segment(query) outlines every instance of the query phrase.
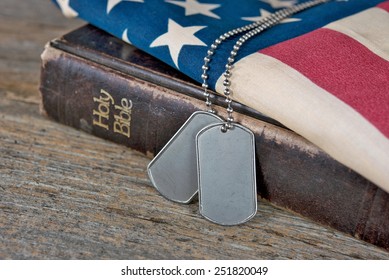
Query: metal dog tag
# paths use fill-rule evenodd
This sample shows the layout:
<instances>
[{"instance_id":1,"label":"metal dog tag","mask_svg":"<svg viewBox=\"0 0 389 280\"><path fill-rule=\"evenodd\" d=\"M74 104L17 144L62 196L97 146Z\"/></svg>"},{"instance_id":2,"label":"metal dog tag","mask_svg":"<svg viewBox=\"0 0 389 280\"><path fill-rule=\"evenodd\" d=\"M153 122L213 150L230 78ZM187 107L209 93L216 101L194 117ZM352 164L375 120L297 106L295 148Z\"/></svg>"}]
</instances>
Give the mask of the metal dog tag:
<instances>
[{"instance_id":1,"label":"metal dog tag","mask_svg":"<svg viewBox=\"0 0 389 280\"><path fill-rule=\"evenodd\" d=\"M192 114L182 127L176 133L164 147L155 157L148 166L148 173L151 181L155 188L165 197L173 201L181 203L189 203L198 191L196 152L196 148L195 141L197 133L206 126L215 123L221 123L222 119L211 113L199 111Z\"/></svg>"},{"instance_id":2,"label":"metal dog tag","mask_svg":"<svg viewBox=\"0 0 389 280\"><path fill-rule=\"evenodd\" d=\"M196 138L196 143L198 166L199 196L199 202L200 212L204 217L213 222L223 225L236 225L247 221L256 215L257 207L255 156L255 145L254 134L246 128L237 124L233 124L233 127L225 132L221 130L223 124L212 124L200 131Z\"/></svg>"}]
</instances>

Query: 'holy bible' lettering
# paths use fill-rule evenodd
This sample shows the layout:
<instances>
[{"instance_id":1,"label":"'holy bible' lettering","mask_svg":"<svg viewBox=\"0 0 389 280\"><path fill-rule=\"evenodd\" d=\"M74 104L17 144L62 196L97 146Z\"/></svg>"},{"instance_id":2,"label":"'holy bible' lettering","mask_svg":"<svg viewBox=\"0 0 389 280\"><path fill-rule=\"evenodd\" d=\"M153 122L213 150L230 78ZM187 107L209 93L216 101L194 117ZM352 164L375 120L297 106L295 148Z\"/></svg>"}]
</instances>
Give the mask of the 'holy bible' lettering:
<instances>
[{"instance_id":1,"label":"'holy bible' lettering","mask_svg":"<svg viewBox=\"0 0 389 280\"><path fill-rule=\"evenodd\" d=\"M111 130L115 133L123 135L130 138L131 132L131 119L133 104L131 100L125 98L121 98L120 105L115 105L115 101L111 94L101 88L99 97L93 97L94 106L93 113L93 125L102 128L106 130ZM111 112L113 112L113 122L110 122Z\"/></svg>"}]
</instances>

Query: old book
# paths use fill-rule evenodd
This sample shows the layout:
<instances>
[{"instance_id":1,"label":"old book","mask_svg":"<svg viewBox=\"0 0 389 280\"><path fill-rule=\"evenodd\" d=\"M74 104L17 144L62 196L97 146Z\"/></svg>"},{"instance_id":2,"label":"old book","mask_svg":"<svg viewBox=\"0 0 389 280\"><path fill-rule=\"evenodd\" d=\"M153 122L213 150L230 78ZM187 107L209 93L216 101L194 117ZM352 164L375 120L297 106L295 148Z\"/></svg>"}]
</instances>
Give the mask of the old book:
<instances>
[{"instance_id":1,"label":"old book","mask_svg":"<svg viewBox=\"0 0 389 280\"><path fill-rule=\"evenodd\" d=\"M162 148L192 113L205 108L201 87L196 83L182 74L154 58L89 24L48 43L42 57L42 68L40 89L42 96L42 112L54 120L111 141L128 146L152 157ZM333 159L317 147L292 131L287 129L275 121L245 106L235 103L236 120L251 129L256 135L258 193L262 197L277 205L294 211L320 223L334 228L389 250L389 195L361 176ZM215 96L216 104L223 104L223 98ZM224 108L218 108L220 112L224 112Z\"/></svg>"}]
</instances>

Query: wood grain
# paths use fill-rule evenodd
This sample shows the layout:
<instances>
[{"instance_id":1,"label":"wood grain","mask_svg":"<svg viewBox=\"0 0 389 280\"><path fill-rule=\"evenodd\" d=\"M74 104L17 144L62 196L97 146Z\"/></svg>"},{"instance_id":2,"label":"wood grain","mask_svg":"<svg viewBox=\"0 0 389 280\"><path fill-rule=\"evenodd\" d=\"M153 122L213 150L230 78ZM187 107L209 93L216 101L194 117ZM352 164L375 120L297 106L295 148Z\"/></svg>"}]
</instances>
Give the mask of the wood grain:
<instances>
[{"instance_id":1,"label":"wood grain","mask_svg":"<svg viewBox=\"0 0 389 280\"><path fill-rule=\"evenodd\" d=\"M23 2L3 0L0 5L0 257L4 259L389 259L389 252L331 229L325 228L286 210L275 207L264 201L260 201L258 213L253 222L238 227L223 227L212 224L200 217L196 204L181 205L165 200L152 188L145 169L150 159L134 151L56 123L40 115L38 85L40 60L39 56L45 42L81 24L79 20L68 20L62 17L50 2L37 0Z\"/></svg>"}]
</instances>

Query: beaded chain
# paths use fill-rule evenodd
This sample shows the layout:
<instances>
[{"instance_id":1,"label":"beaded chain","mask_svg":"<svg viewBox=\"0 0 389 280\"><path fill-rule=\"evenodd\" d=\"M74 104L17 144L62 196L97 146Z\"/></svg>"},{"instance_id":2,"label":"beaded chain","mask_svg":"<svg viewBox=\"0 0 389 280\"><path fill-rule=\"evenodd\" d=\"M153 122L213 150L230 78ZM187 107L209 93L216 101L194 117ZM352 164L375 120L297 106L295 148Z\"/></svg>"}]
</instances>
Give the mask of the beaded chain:
<instances>
[{"instance_id":1,"label":"beaded chain","mask_svg":"<svg viewBox=\"0 0 389 280\"><path fill-rule=\"evenodd\" d=\"M280 10L270 15L259 21L229 31L221 35L212 43L210 48L207 52L207 56L204 59L204 63L202 67L203 72L201 76L203 81L202 85L206 100L205 102L209 112L216 113L211 100L211 96L208 90L208 72L211 59L219 45L224 41L230 38L245 32L235 43L225 66L224 79L223 83L224 89L223 93L226 97L227 109L227 119L225 124L221 130L225 132L233 127L234 118L233 117L233 113L231 93L231 83L230 79L232 74L232 68L239 50L246 41L275 25L294 14L323 3L328 2L332 0L314 0L298 4L292 7Z\"/></svg>"}]
</instances>

